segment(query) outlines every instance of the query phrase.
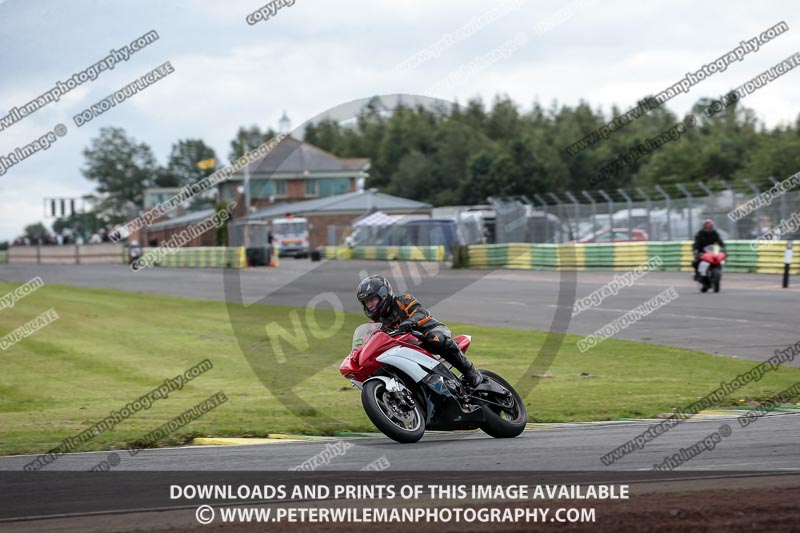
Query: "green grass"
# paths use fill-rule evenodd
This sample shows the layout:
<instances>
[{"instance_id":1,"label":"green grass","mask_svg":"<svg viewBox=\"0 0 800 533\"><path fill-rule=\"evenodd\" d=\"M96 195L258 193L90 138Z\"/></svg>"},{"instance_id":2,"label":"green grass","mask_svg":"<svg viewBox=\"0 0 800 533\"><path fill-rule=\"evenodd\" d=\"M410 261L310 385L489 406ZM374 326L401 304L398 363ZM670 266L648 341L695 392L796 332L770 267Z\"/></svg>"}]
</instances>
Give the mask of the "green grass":
<instances>
[{"instance_id":1,"label":"green grass","mask_svg":"<svg viewBox=\"0 0 800 533\"><path fill-rule=\"evenodd\" d=\"M321 310L315 312L317 338L311 336L308 346L284 344L285 359L276 360L264 327L274 321L292 331L292 320L305 322L306 311L282 307L233 307L233 325L226 303L166 297L128 292L47 285L0 313L0 335L4 335L52 307L61 318L0 354L0 454L44 452L93 425L109 414L208 357L215 367L163 399L84 444L81 450L118 448L136 440L221 389L230 401L171 435L160 444L184 443L196 436L264 436L271 433L333 434L340 431L375 431L361 408L359 393L338 373L338 365L349 350L351 333L364 317ZM530 422L583 421L652 416L685 406L715 389L721 382L751 368L755 363L675 348L609 340L582 354L576 349L577 336L567 336L550 368L531 368L531 364L545 338L544 332L452 324L453 331L473 334L473 344L468 353L479 366L496 371L529 393L526 398ZM764 399L800 380L800 368L783 368L734 393L720 406L727 407ZM0 281L0 296L17 286ZM537 379L533 375L547 371L552 377ZM324 331L338 332L327 338Z\"/></svg>"}]
</instances>

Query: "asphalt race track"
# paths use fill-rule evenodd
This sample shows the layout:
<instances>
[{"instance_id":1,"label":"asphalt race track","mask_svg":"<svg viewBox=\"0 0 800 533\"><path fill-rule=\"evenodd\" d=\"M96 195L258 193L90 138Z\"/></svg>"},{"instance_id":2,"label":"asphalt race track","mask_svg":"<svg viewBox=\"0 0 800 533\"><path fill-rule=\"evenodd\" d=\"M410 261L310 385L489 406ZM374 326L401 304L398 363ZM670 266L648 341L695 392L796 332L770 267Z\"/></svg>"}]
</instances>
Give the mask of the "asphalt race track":
<instances>
[{"instance_id":1,"label":"asphalt race track","mask_svg":"<svg viewBox=\"0 0 800 533\"><path fill-rule=\"evenodd\" d=\"M334 292L346 311L361 312L354 295L355 286L365 272L387 274L394 283L396 293L404 289L415 294L437 317L446 322L459 322L544 330L551 330L561 290L563 306L571 307L574 299L584 297L613 279L615 272L580 272L574 273L502 270L454 270L431 263L393 263L370 261L326 261L318 264L303 260L283 259L277 269L257 268L228 272L237 288L226 291L221 270L156 268L136 273L121 265L73 266L47 265L0 265L0 279L24 283L38 274L47 283L126 290L216 300L242 300L246 303L257 302L302 307L321 293ZM800 339L797 317L800 284L782 290L780 275L724 274L721 293L701 294L688 273L652 272L600 304L558 324L569 333L588 335L670 287L675 287L679 298L616 334L615 338L676 346L760 361Z\"/></svg>"},{"instance_id":2,"label":"asphalt race track","mask_svg":"<svg viewBox=\"0 0 800 533\"><path fill-rule=\"evenodd\" d=\"M683 468L691 470L724 471L800 471L800 414L775 414L763 417L749 427L741 428L733 416L691 419L663 434L610 466L604 465L600 457L646 430L650 421L636 421L544 425L527 430L519 437L512 439L493 439L480 432L448 433L428 432L418 444L402 445L383 437L317 440L241 446L207 446L143 450L131 458L125 451L118 451L119 463L113 470L251 471L256 470L286 471L320 453L332 442L343 440L353 444L344 454L335 456L329 464L320 466L318 470L339 470L356 471L385 455L393 470L474 471L479 470L538 471L601 471L610 470L643 471L702 439L726 423L732 428L730 436L722 439L712 452L701 453ZM109 457L109 452L85 452L65 455L46 467L46 471L69 470L88 470ZM21 470L34 456L7 456L0 459L0 470Z\"/></svg>"},{"instance_id":3,"label":"asphalt race track","mask_svg":"<svg viewBox=\"0 0 800 533\"><path fill-rule=\"evenodd\" d=\"M135 273L123 266L0 265L0 279L22 283L38 275L48 284L117 289L167 295L304 307L321 293L333 293L346 311L360 312L353 289L366 272L389 274L397 291L411 291L443 321L589 334L672 286L680 297L617 334L617 338L691 348L715 354L760 360L797 341L797 288L780 289L780 276L725 274L720 294L701 294L686 273L653 272L596 306L569 319L573 300L587 295L612 279L614 272L562 272L453 270L433 264L356 261L310 261L283 260L279 268L257 268L239 271L157 268ZM344 451L315 469L323 472L349 472L351 476L378 459L394 473L427 471L457 473L501 471L511 476L526 472L550 472L560 476L575 472L630 476L645 474L657 464L717 432L723 436L712 451L704 451L669 474L695 476L677 481L681 491L701 490L699 483L716 483L715 488L729 489L745 485L759 485L769 491L800 484L800 413L776 411L742 428L735 412L700 414L607 466L600 458L646 430L652 420L561 424L533 424L516 439L493 439L479 431L452 433L428 432L417 445L400 445L379 434L361 437L276 440L271 443L240 446L197 446L143 450L133 457L123 450L67 454L45 468L46 473L87 471L104 460L114 464L113 472L235 472L238 476L266 471L279 475L335 446ZM103 517L87 512L61 518L34 519L57 515L18 502L19 510L4 520L31 519L4 523L13 531L36 531L42 524L65 531L107 531ZM136 513L138 527L164 528L171 515L162 513ZM1 456L0 469L13 476L36 456ZM186 510L173 510L178 524L194 523ZM114 510L113 501L100 494L93 504ZM136 526L121 513L119 532ZM666 483L653 482L656 491L670 491ZM157 507L143 505L127 508L145 510Z\"/></svg>"}]
</instances>

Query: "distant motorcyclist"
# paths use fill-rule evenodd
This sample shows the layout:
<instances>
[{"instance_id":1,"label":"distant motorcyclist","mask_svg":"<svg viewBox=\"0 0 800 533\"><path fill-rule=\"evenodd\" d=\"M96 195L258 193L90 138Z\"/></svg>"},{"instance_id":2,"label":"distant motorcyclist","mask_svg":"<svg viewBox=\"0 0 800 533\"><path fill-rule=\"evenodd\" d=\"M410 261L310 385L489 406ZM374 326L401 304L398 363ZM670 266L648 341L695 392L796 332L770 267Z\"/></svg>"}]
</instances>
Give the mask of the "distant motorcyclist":
<instances>
[{"instance_id":1,"label":"distant motorcyclist","mask_svg":"<svg viewBox=\"0 0 800 533\"><path fill-rule=\"evenodd\" d=\"M459 371L473 388L483 382L483 376L466 357L452 338L452 333L445 325L437 320L410 294L395 296L388 280L384 276L374 275L364 278L359 284L357 290L357 298L362 305L365 316L376 322L380 322L384 331L418 331L423 334L423 347L432 353L439 355Z\"/></svg>"},{"instance_id":2,"label":"distant motorcyclist","mask_svg":"<svg viewBox=\"0 0 800 533\"><path fill-rule=\"evenodd\" d=\"M702 229L696 234L693 246L694 260L692 264L694 269L694 274L695 280L699 279L698 267L700 262L700 258L706 246L717 244L724 249L724 242L718 233L714 228L713 223L711 219L706 219Z\"/></svg>"}]
</instances>

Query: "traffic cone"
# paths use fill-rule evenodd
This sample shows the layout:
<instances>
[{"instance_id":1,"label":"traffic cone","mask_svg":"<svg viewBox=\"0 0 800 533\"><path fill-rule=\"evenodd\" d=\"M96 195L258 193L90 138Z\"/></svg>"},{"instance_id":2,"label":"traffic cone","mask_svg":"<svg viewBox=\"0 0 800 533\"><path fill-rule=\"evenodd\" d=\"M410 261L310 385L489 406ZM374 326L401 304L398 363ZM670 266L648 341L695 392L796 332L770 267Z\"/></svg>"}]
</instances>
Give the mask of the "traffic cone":
<instances>
[{"instance_id":1,"label":"traffic cone","mask_svg":"<svg viewBox=\"0 0 800 533\"><path fill-rule=\"evenodd\" d=\"M279 260L278 259L278 247L273 245L272 249L272 253L270 255L270 259L269 266L272 267L278 267Z\"/></svg>"}]
</instances>

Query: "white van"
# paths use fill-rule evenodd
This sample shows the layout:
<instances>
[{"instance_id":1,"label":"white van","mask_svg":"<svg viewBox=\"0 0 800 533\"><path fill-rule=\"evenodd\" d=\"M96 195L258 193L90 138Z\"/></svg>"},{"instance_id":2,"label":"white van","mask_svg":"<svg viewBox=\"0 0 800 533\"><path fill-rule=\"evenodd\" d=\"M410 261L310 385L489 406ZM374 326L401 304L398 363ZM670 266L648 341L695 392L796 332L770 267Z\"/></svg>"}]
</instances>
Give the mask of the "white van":
<instances>
[{"instance_id":1,"label":"white van","mask_svg":"<svg viewBox=\"0 0 800 533\"><path fill-rule=\"evenodd\" d=\"M309 255L309 226L307 219L298 217L291 217L287 218L280 218L271 220L271 230L275 245L278 247L278 253L281 257L285 256L306 257Z\"/></svg>"}]
</instances>

